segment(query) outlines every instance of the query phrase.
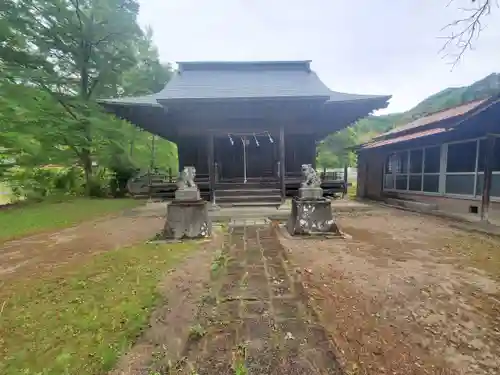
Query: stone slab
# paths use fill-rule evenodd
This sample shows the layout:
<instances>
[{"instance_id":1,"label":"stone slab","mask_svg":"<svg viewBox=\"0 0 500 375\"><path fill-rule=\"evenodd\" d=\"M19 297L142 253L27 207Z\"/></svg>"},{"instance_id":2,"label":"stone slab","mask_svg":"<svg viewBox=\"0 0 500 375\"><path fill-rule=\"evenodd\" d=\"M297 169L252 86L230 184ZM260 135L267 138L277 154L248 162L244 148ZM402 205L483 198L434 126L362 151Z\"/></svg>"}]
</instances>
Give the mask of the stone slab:
<instances>
[{"instance_id":1,"label":"stone slab","mask_svg":"<svg viewBox=\"0 0 500 375\"><path fill-rule=\"evenodd\" d=\"M200 200L200 194L199 190L195 187L193 188L187 188L179 189L175 191L175 200L182 201L193 201Z\"/></svg>"},{"instance_id":2,"label":"stone slab","mask_svg":"<svg viewBox=\"0 0 500 375\"><path fill-rule=\"evenodd\" d=\"M338 229L334 219L330 200L324 198L319 200L292 199L292 209L286 226L288 231L291 235L310 235L319 233L323 234L332 233L338 233Z\"/></svg>"},{"instance_id":3,"label":"stone slab","mask_svg":"<svg viewBox=\"0 0 500 375\"><path fill-rule=\"evenodd\" d=\"M163 233L163 237L166 239L190 239L207 237L211 235L212 228L212 224L208 214L207 202L203 200L189 202L187 201L172 201L167 207L167 215Z\"/></svg>"},{"instance_id":4,"label":"stone slab","mask_svg":"<svg viewBox=\"0 0 500 375\"><path fill-rule=\"evenodd\" d=\"M299 187L299 198L302 199L321 199L323 196L323 189L318 187L318 188L301 187L300 189Z\"/></svg>"},{"instance_id":5,"label":"stone slab","mask_svg":"<svg viewBox=\"0 0 500 375\"><path fill-rule=\"evenodd\" d=\"M388 204L396 206L400 206L405 208L417 210L423 212L430 212L438 209L438 208L437 204L422 202L391 198L387 198L386 201Z\"/></svg>"}]
</instances>

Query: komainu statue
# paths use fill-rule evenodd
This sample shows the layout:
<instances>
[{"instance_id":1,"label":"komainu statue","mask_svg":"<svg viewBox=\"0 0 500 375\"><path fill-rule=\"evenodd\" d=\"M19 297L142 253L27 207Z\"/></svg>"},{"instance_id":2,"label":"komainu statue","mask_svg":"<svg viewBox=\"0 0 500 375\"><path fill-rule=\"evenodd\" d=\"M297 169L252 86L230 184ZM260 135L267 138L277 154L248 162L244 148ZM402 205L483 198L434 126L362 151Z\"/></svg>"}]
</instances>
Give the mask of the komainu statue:
<instances>
[{"instance_id":1,"label":"komainu statue","mask_svg":"<svg viewBox=\"0 0 500 375\"><path fill-rule=\"evenodd\" d=\"M181 173L177 184L178 188L175 192L175 197L167 207L167 215L163 233L164 239L175 239L177 240L185 238L191 239L201 237L206 237L211 235L211 222L208 216L207 202L200 197L200 193L194 181L196 174L196 169L192 166L185 166Z\"/></svg>"},{"instance_id":2,"label":"komainu statue","mask_svg":"<svg viewBox=\"0 0 500 375\"><path fill-rule=\"evenodd\" d=\"M311 164L303 164L302 167L302 172L303 180L301 184L302 189L303 188L320 188L321 184L321 181Z\"/></svg>"},{"instance_id":3,"label":"komainu statue","mask_svg":"<svg viewBox=\"0 0 500 375\"><path fill-rule=\"evenodd\" d=\"M184 167L183 171L181 173L180 179L178 182L178 188L182 190L183 189L190 188L192 189L197 187L194 181L196 175L196 171L195 167L191 166L187 166L189 167Z\"/></svg>"}]
</instances>

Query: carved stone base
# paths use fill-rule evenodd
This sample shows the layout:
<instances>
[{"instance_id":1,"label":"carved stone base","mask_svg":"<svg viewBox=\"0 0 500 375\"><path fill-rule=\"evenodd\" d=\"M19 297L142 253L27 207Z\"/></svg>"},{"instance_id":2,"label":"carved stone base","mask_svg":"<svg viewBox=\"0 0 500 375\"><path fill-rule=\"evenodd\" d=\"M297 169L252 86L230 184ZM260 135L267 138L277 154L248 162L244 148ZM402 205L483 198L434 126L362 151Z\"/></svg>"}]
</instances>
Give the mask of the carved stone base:
<instances>
[{"instance_id":1,"label":"carved stone base","mask_svg":"<svg viewBox=\"0 0 500 375\"><path fill-rule=\"evenodd\" d=\"M166 239L190 239L207 237L211 235L212 224L208 216L207 202L203 200L183 201L174 200L168 205L166 222L164 227L163 236Z\"/></svg>"},{"instance_id":2,"label":"carved stone base","mask_svg":"<svg viewBox=\"0 0 500 375\"><path fill-rule=\"evenodd\" d=\"M302 199L316 200L324 198L323 197L323 189L319 187L313 187L315 188L307 187L303 187L299 188L299 198Z\"/></svg>"},{"instance_id":3,"label":"carved stone base","mask_svg":"<svg viewBox=\"0 0 500 375\"><path fill-rule=\"evenodd\" d=\"M292 201L292 208L290 216L287 223L287 229L290 235L302 235L325 234L340 234L332 214L331 201L325 198L309 200L307 199L294 198Z\"/></svg>"},{"instance_id":4,"label":"carved stone base","mask_svg":"<svg viewBox=\"0 0 500 375\"><path fill-rule=\"evenodd\" d=\"M200 194L199 190L195 187L191 187L193 188L187 188L177 189L175 192L175 200L184 201L193 201L200 200Z\"/></svg>"}]
</instances>

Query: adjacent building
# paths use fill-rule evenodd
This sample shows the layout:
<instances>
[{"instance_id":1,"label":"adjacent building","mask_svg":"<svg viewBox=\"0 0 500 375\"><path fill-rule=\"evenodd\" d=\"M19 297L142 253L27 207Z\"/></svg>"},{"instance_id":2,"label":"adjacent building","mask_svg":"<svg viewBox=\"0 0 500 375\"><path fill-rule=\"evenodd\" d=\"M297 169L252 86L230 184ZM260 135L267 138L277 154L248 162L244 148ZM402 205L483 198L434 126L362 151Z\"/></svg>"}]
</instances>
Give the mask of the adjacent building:
<instances>
[{"instance_id":1,"label":"adjacent building","mask_svg":"<svg viewBox=\"0 0 500 375\"><path fill-rule=\"evenodd\" d=\"M472 213L487 219L488 215L500 215L500 141L495 140L500 133L500 97L493 97L482 100L478 100L422 117L379 136L369 142L358 147L358 179L357 192L358 196L377 200L389 198L414 201L427 203L440 210L463 214Z\"/></svg>"}]
</instances>

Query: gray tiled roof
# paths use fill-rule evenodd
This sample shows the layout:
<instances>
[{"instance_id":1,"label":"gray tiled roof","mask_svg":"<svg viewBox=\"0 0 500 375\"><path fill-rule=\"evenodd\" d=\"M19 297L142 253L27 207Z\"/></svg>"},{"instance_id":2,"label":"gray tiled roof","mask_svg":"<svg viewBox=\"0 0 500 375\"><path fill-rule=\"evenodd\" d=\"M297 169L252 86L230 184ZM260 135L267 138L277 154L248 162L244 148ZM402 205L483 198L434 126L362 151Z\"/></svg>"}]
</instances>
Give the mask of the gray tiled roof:
<instances>
[{"instance_id":1,"label":"gray tiled roof","mask_svg":"<svg viewBox=\"0 0 500 375\"><path fill-rule=\"evenodd\" d=\"M234 65L220 63L218 70L216 65L200 64L200 69L195 69L191 66L187 69L182 69L183 65L180 63L181 69L159 94L159 100L184 99L248 98L299 97L330 97L330 90L321 81L315 73L301 66L287 69L282 64L275 66L262 64L262 69L258 69L259 65L249 65L247 70L238 64Z\"/></svg>"},{"instance_id":2,"label":"gray tiled roof","mask_svg":"<svg viewBox=\"0 0 500 375\"><path fill-rule=\"evenodd\" d=\"M99 100L102 104L119 105L158 105L157 101L209 99L224 99L287 98L323 98L326 103L380 98L388 100L388 96L357 95L331 91L310 68L310 61L282 61L268 62L264 61L244 62L179 62L179 69L162 91L155 94L137 97Z\"/></svg>"}]
</instances>

